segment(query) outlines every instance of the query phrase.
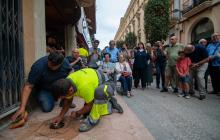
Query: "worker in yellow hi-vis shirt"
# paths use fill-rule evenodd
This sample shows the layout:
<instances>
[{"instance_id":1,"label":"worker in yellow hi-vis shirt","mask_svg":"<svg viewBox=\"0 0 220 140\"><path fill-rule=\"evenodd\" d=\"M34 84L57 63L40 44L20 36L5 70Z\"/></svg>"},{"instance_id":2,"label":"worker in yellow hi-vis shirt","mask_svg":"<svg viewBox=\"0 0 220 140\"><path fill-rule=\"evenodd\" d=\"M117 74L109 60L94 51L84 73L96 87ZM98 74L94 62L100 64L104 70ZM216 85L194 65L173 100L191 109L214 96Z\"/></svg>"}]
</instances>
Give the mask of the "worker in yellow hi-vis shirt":
<instances>
[{"instance_id":1,"label":"worker in yellow hi-vis shirt","mask_svg":"<svg viewBox=\"0 0 220 140\"><path fill-rule=\"evenodd\" d=\"M84 48L82 46L80 49L79 47L79 52L80 56L87 58L89 55L88 51Z\"/></svg>"},{"instance_id":2,"label":"worker in yellow hi-vis shirt","mask_svg":"<svg viewBox=\"0 0 220 140\"><path fill-rule=\"evenodd\" d=\"M101 116L111 114L113 109L116 109L119 113L123 113L123 111L122 107L118 104L116 99L113 97L114 93L114 85L106 81L108 81L108 80L106 76L101 72L100 71L88 68L86 68L70 74L66 79L62 79L55 82L53 87L54 91L60 95L61 97L65 99L64 105L60 113L57 117L53 118L53 123L57 123L61 122L65 114L68 110L71 104L74 97L75 96L82 97L85 101L84 107L78 111L70 113L73 118L78 118L83 115L88 114L89 114L86 118L81 125L79 129L80 132L85 132L93 128L99 121Z\"/></svg>"}]
</instances>

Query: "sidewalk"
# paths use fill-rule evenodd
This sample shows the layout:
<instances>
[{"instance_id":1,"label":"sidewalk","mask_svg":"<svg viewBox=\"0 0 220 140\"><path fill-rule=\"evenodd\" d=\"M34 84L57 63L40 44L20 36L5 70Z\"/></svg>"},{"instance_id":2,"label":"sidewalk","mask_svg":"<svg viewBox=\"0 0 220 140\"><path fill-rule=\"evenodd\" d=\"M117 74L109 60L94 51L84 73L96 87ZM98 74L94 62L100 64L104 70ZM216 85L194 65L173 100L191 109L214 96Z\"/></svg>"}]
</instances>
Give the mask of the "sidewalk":
<instances>
[{"instance_id":1,"label":"sidewalk","mask_svg":"<svg viewBox=\"0 0 220 140\"><path fill-rule=\"evenodd\" d=\"M79 121L74 121L68 117L65 120L65 127L57 130L53 130L49 129L49 120L55 116L60 112L60 108L56 107L51 113L43 113L38 110L33 113L29 119L28 123L24 127L13 130L6 129L0 133L0 139L9 140L18 140L22 139L31 140L70 140L68 139L75 140L132 140L152 140L154 139L150 133L138 119L135 115L120 96L117 96L118 101L122 106L124 110L123 114L114 113L111 115L102 117L101 121L95 128L88 132L84 133L78 133L79 124L80 126ZM75 98L74 102L79 106L75 110L79 109L83 103L79 98ZM70 113L71 111L67 112Z\"/></svg>"}]
</instances>

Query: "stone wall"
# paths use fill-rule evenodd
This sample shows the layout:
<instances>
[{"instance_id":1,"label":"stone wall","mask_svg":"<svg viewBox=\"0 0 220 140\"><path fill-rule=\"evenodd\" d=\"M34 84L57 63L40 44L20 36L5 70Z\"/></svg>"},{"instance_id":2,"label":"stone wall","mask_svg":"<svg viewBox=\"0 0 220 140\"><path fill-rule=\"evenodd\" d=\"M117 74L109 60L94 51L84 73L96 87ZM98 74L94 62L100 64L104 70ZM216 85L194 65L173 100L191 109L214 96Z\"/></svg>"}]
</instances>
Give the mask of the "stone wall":
<instances>
[{"instance_id":1,"label":"stone wall","mask_svg":"<svg viewBox=\"0 0 220 140\"><path fill-rule=\"evenodd\" d=\"M45 30L46 32L45 25L45 0L23 0L23 5L22 3L23 11L22 15L23 19L23 38L24 58L24 62L25 72L25 76L27 76L29 71L30 71L31 65L32 65L34 61L43 56L46 55L46 35Z\"/></svg>"}]
</instances>

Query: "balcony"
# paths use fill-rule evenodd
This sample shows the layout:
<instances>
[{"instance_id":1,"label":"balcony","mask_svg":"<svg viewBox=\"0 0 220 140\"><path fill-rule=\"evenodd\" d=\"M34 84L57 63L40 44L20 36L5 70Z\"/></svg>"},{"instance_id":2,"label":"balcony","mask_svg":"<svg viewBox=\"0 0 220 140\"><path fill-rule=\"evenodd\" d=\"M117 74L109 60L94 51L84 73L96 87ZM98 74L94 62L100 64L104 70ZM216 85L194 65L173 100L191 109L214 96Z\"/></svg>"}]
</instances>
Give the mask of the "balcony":
<instances>
[{"instance_id":1,"label":"balcony","mask_svg":"<svg viewBox=\"0 0 220 140\"><path fill-rule=\"evenodd\" d=\"M180 16L180 13L179 12L181 11L177 10L173 10L175 11L171 11L170 14L170 26L171 26L175 25L178 21Z\"/></svg>"},{"instance_id":2,"label":"balcony","mask_svg":"<svg viewBox=\"0 0 220 140\"><path fill-rule=\"evenodd\" d=\"M198 13L211 6L212 4L212 0L193 0L192 4L190 3L191 1L189 0L183 3L183 12L182 10L183 17L186 17L187 18L192 16Z\"/></svg>"}]
</instances>

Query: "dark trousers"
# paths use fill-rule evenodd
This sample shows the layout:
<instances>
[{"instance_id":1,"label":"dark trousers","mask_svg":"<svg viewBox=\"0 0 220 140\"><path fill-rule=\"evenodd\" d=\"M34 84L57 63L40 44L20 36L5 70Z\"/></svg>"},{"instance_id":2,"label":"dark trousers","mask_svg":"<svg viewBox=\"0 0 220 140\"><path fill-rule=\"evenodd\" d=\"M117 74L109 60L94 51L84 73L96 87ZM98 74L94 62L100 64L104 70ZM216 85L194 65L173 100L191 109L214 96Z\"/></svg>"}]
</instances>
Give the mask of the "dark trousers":
<instances>
[{"instance_id":1,"label":"dark trousers","mask_svg":"<svg viewBox=\"0 0 220 140\"><path fill-rule=\"evenodd\" d=\"M139 84L140 79L141 80L141 84L142 88L145 88L146 86L146 68L134 68L133 72L134 76L133 74L134 81L134 85L136 89L137 88Z\"/></svg>"},{"instance_id":2,"label":"dark trousers","mask_svg":"<svg viewBox=\"0 0 220 140\"><path fill-rule=\"evenodd\" d=\"M156 84L158 88L160 85L160 77L162 81L162 88L164 88L165 84L165 73L166 63L157 63L156 66Z\"/></svg>"},{"instance_id":3,"label":"dark trousers","mask_svg":"<svg viewBox=\"0 0 220 140\"><path fill-rule=\"evenodd\" d=\"M214 92L220 92L220 85L219 87L220 79L220 67L210 66L209 69L209 71L211 79L212 85Z\"/></svg>"},{"instance_id":4,"label":"dark trousers","mask_svg":"<svg viewBox=\"0 0 220 140\"><path fill-rule=\"evenodd\" d=\"M121 83L122 88L124 93L128 93L126 92L131 91L132 83L132 77L131 76L123 77L125 76L120 76L119 80Z\"/></svg>"}]
</instances>

